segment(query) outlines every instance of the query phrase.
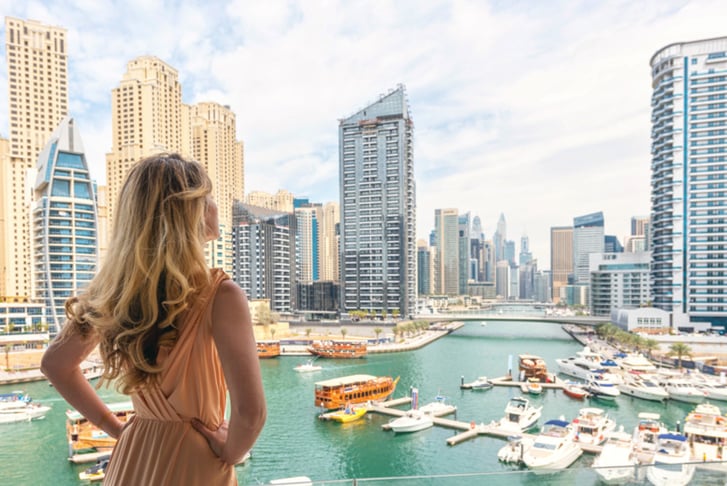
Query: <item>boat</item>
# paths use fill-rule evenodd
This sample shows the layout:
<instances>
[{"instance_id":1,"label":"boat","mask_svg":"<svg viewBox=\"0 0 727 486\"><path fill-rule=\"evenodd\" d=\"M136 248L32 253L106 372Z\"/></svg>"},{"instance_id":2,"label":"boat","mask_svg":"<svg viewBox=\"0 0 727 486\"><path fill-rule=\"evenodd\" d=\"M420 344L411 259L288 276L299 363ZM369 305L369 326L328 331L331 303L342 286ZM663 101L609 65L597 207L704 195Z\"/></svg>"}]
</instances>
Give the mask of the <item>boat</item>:
<instances>
[{"instance_id":1,"label":"boat","mask_svg":"<svg viewBox=\"0 0 727 486\"><path fill-rule=\"evenodd\" d=\"M569 384L564 385L563 390L564 394L572 398L580 400L584 399L590 395L585 389L583 384L567 383Z\"/></svg>"},{"instance_id":2,"label":"boat","mask_svg":"<svg viewBox=\"0 0 727 486\"><path fill-rule=\"evenodd\" d=\"M367 343L364 341L341 341L328 340L324 341L315 341L307 349L312 354L324 358L340 358L344 359L361 358L367 356Z\"/></svg>"},{"instance_id":3,"label":"boat","mask_svg":"<svg viewBox=\"0 0 727 486\"><path fill-rule=\"evenodd\" d=\"M413 409L408 411L402 416L391 420L385 427L392 430L396 433L406 433L424 430L433 426L433 419L431 415L423 412L418 409Z\"/></svg>"},{"instance_id":4,"label":"boat","mask_svg":"<svg viewBox=\"0 0 727 486\"><path fill-rule=\"evenodd\" d=\"M100 460L94 465L79 473L79 479L83 481L95 482L103 480L105 476L105 472L108 466L109 458L105 458Z\"/></svg>"},{"instance_id":5,"label":"boat","mask_svg":"<svg viewBox=\"0 0 727 486\"><path fill-rule=\"evenodd\" d=\"M686 416L683 430L690 446L690 460L694 462L709 463L713 464L705 464L705 468L718 470L723 472L727 471L727 464L722 463L723 457L727 447L727 419L722 415L719 407L708 403L696 405L696 408Z\"/></svg>"},{"instance_id":6,"label":"boat","mask_svg":"<svg viewBox=\"0 0 727 486\"><path fill-rule=\"evenodd\" d=\"M582 380L587 380L589 375L593 373L606 373L613 374L612 381L618 383L620 379L619 375L610 372L619 367L613 360L607 359L597 353L592 351L587 345L582 351L577 352L575 356L563 359L555 359L560 373Z\"/></svg>"},{"instance_id":7,"label":"boat","mask_svg":"<svg viewBox=\"0 0 727 486\"><path fill-rule=\"evenodd\" d=\"M656 449L654 456L653 464L647 468L646 476L648 481L655 486L685 486L690 482L695 472L695 468L694 464L689 464L689 447L687 443L687 437L678 433L673 432L669 432L658 435Z\"/></svg>"},{"instance_id":8,"label":"boat","mask_svg":"<svg viewBox=\"0 0 727 486\"><path fill-rule=\"evenodd\" d=\"M356 404L371 401L381 401L386 399L394 393L399 377L393 379L389 376L377 376L362 374L356 374L322 381L315 383L315 406L322 407L330 410L344 407L347 403Z\"/></svg>"},{"instance_id":9,"label":"boat","mask_svg":"<svg viewBox=\"0 0 727 486\"><path fill-rule=\"evenodd\" d=\"M361 418L365 415L367 411L366 407L362 406L358 407L354 407L349 404L344 408L336 412L329 414L329 418L340 423L347 423L355 421Z\"/></svg>"},{"instance_id":10,"label":"boat","mask_svg":"<svg viewBox=\"0 0 727 486\"><path fill-rule=\"evenodd\" d=\"M583 444L596 445L600 444L606 440L607 434L613 431L616 425L614 421L610 419L603 409L592 407L581 408L578 416L571 422L575 431L575 435L574 440Z\"/></svg>"},{"instance_id":11,"label":"boat","mask_svg":"<svg viewBox=\"0 0 727 486\"><path fill-rule=\"evenodd\" d=\"M305 476L297 476L293 477L283 478L271 480L269 484L273 486L313 486L313 482L309 477Z\"/></svg>"},{"instance_id":12,"label":"boat","mask_svg":"<svg viewBox=\"0 0 727 486\"><path fill-rule=\"evenodd\" d=\"M543 429L535 439L533 445L523 453L523 463L535 472L551 472L568 468L582 453L582 448L573 440L575 436L575 430L569 422L560 419L547 421L544 425Z\"/></svg>"},{"instance_id":13,"label":"boat","mask_svg":"<svg viewBox=\"0 0 727 486\"><path fill-rule=\"evenodd\" d=\"M541 357L527 354L524 354L519 356L519 362L518 366L519 372L519 377L520 381L527 381L533 379L542 382L551 382L553 381L548 373L546 362Z\"/></svg>"},{"instance_id":14,"label":"boat","mask_svg":"<svg viewBox=\"0 0 727 486\"><path fill-rule=\"evenodd\" d=\"M670 397L668 392L656 382L656 380L647 375L635 374L628 374L623 383L619 384L618 388L621 393L627 395L646 400L655 401L663 401Z\"/></svg>"},{"instance_id":15,"label":"boat","mask_svg":"<svg viewBox=\"0 0 727 486\"><path fill-rule=\"evenodd\" d=\"M652 464L658 440L658 436L668 431L660 419L660 415L656 413L642 412L637 415L639 420L635 427L632 437L632 448L635 458L639 464L644 465ZM640 469L638 480L643 480L643 469Z\"/></svg>"},{"instance_id":16,"label":"boat","mask_svg":"<svg viewBox=\"0 0 727 486\"><path fill-rule=\"evenodd\" d=\"M634 478L635 467L637 461L633 452L633 442L632 435L621 430L619 431L612 431L607 434L606 441L597 457L594 460L592 467L596 472L601 482L607 484L623 484Z\"/></svg>"},{"instance_id":17,"label":"boat","mask_svg":"<svg viewBox=\"0 0 727 486\"><path fill-rule=\"evenodd\" d=\"M294 367L294 370L298 372L311 372L318 371L322 370L322 366L314 364L314 360L309 360L304 363L298 365Z\"/></svg>"},{"instance_id":18,"label":"boat","mask_svg":"<svg viewBox=\"0 0 727 486\"><path fill-rule=\"evenodd\" d=\"M509 400L505 408L505 416L497 423L497 427L502 430L516 434L522 433L536 425L541 415L543 406L535 407L531 405L528 399L521 397L514 397Z\"/></svg>"},{"instance_id":19,"label":"boat","mask_svg":"<svg viewBox=\"0 0 727 486\"><path fill-rule=\"evenodd\" d=\"M613 400L620 395L620 391L613 382L609 379L607 375L601 374L591 374L585 388L593 397L608 400Z\"/></svg>"},{"instance_id":20,"label":"boat","mask_svg":"<svg viewBox=\"0 0 727 486\"><path fill-rule=\"evenodd\" d=\"M705 393L696 387L693 382L689 380L676 378L665 381L663 385L669 396L669 398L677 401L689 403L702 403L705 399Z\"/></svg>"},{"instance_id":21,"label":"boat","mask_svg":"<svg viewBox=\"0 0 727 486\"><path fill-rule=\"evenodd\" d=\"M653 373L658 370L655 365L641 354L629 354L615 360L622 370L629 372L636 372Z\"/></svg>"},{"instance_id":22,"label":"boat","mask_svg":"<svg viewBox=\"0 0 727 486\"><path fill-rule=\"evenodd\" d=\"M485 376L480 376L473 382L467 385L467 388L478 391L484 391L492 389L493 385L491 381Z\"/></svg>"},{"instance_id":23,"label":"boat","mask_svg":"<svg viewBox=\"0 0 727 486\"><path fill-rule=\"evenodd\" d=\"M722 384L718 382L711 380L703 380L705 381L695 382L696 387L702 391L708 400L723 401L727 401L727 384Z\"/></svg>"},{"instance_id":24,"label":"boat","mask_svg":"<svg viewBox=\"0 0 727 486\"><path fill-rule=\"evenodd\" d=\"M75 410L67 410L66 415L66 431L68 443L69 461L76 463L93 462L110 453L116 443L116 439L111 437ZM120 421L125 422L133 416L134 412L132 402L125 402L107 404L109 409Z\"/></svg>"},{"instance_id":25,"label":"boat","mask_svg":"<svg viewBox=\"0 0 727 486\"><path fill-rule=\"evenodd\" d=\"M527 437L525 437L518 435L508 437L508 443L499 450L497 455L500 462L520 464L524 454L532 445L534 443L534 439Z\"/></svg>"},{"instance_id":26,"label":"boat","mask_svg":"<svg viewBox=\"0 0 727 486\"><path fill-rule=\"evenodd\" d=\"M532 381L527 383L526 388L528 393L532 395L538 395L542 394L543 388L540 382L534 381Z\"/></svg>"},{"instance_id":27,"label":"boat","mask_svg":"<svg viewBox=\"0 0 727 486\"><path fill-rule=\"evenodd\" d=\"M268 341L257 341L257 352L259 358L272 358L280 356L281 350L280 341L275 340L275 341L270 340Z\"/></svg>"},{"instance_id":28,"label":"boat","mask_svg":"<svg viewBox=\"0 0 727 486\"><path fill-rule=\"evenodd\" d=\"M33 402L29 395L21 391L13 391L12 393L0 394L0 424L9 423L25 422L44 418L48 411L50 411L51 407L38 404Z\"/></svg>"},{"instance_id":29,"label":"boat","mask_svg":"<svg viewBox=\"0 0 727 486\"><path fill-rule=\"evenodd\" d=\"M435 401L431 402L420 407L419 408L423 413L438 417L450 414L456 412L457 406L446 403L446 397L440 394L435 397Z\"/></svg>"}]
</instances>

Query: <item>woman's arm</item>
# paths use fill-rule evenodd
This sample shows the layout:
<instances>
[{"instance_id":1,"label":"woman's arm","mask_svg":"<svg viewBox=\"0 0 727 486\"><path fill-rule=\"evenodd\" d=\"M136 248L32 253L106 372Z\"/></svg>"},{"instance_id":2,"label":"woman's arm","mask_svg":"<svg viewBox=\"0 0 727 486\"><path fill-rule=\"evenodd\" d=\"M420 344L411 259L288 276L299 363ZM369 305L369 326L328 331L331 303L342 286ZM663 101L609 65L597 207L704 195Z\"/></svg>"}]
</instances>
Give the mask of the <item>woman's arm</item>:
<instances>
[{"instance_id":1,"label":"woman's arm","mask_svg":"<svg viewBox=\"0 0 727 486\"><path fill-rule=\"evenodd\" d=\"M196 429L206 436L213 449L223 461L229 464L237 464L252 447L260 433L266 420L266 406L259 363L247 299L244 292L231 280L222 281L215 297L212 314L212 331L230 394L231 414L225 431L225 423L216 431L211 431L198 422L193 422Z\"/></svg>"},{"instance_id":2,"label":"woman's arm","mask_svg":"<svg viewBox=\"0 0 727 486\"><path fill-rule=\"evenodd\" d=\"M112 413L100 398L92 386L83 375L80 365L98 343L94 335L83 337L72 322L67 321L65 325L73 327L65 330L54 339L42 357L41 366L41 371L70 405L90 421L114 438L118 438L123 427L123 423Z\"/></svg>"}]
</instances>

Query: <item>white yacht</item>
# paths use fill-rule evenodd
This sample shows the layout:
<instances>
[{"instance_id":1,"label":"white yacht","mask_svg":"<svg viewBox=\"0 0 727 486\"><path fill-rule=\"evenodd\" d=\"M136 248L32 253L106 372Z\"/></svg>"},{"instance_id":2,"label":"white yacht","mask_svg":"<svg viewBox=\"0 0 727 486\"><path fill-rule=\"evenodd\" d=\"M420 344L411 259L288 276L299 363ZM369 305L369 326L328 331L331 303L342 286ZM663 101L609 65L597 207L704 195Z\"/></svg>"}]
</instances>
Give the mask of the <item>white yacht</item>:
<instances>
[{"instance_id":1,"label":"white yacht","mask_svg":"<svg viewBox=\"0 0 727 486\"><path fill-rule=\"evenodd\" d=\"M641 354L629 354L624 357L616 360L617 364L625 371L629 372L631 371L649 373L657 372L657 367L649 360Z\"/></svg>"},{"instance_id":2,"label":"white yacht","mask_svg":"<svg viewBox=\"0 0 727 486\"><path fill-rule=\"evenodd\" d=\"M684 422L684 434L687 438L691 449L691 458L692 462L708 463L712 464L702 464L705 468L718 470L723 472L727 471L727 464L721 462L727 446L727 419L722 414L718 406L707 403L697 405L695 409L688 414Z\"/></svg>"},{"instance_id":3,"label":"white yacht","mask_svg":"<svg viewBox=\"0 0 727 486\"><path fill-rule=\"evenodd\" d=\"M723 384L713 380L709 379L704 380L695 382L696 387L704 392L705 396L708 400L721 401L727 401L727 384Z\"/></svg>"},{"instance_id":4,"label":"white yacht","mask_svg":"<svg viewBox=\"0 0 727 486\"><path fill-rule=\"evenodd\" d=\"M646 400L657 401L663 401L670 397L665 389L659 385L655 379L647 375L631 374L627 374L624 379L624 382L618 385L619 391L623 394L632 396Z\"/></svg>"},{"instance_id":5,"label":"white yacht","mask_svg":"<svg viewBox=\"0 0 727 486\"><path fill-rule=\"evenodd\" d=\"M580 409L578 418L573 419L572 424L575 431L575 441L586 444L597 445L606 440L606 435L614 430L616 425L614 421L610 419L603 409L592 407L588 407Z\"/></svg>"},{"instance_id":6,"label":"white yacht","mask_svg":"<svg viewBox=\"0 0 727 486\"><path fill-rule=\"evenodd\" d=\"M577 352L575 356L563 359L555 359L560 373L583 380L587 380L590 374L597 373L613 375L609 378L617 384L620 380L620 375L610 372L618 367L615 362L606 359L586 346L582 351Z\"/></svg>"},{"instance_id":7,"label":"white yacht","mask_svg":"<svg viewBox=\"0 0 727 486\"><path fill-rule=\"evenodd\" d=\"M11 423L29 421L44 418L48 411L50 411L51 407L34 403L30 397L22 392L18 391L0 395L0 424L5 423Z\"/></svg>"},{"instance_id":8,"label":"white yacht","mask_svg":"<svg viewBox=\"0 0 727 486\"><path fill-rule=\"evenodd\" d=\"M418 408L423 413L438 417L456 412L457 406L447 403L446 398L442 395L437 395L434 402L431 402Z\"/></svg>"},{"instance_id":9,"label":"white yacht","mask_svg":"<svg viewBox=\"0 0 727 486\"><path fill-rule=\"evenodd\" d=\"M535 439L533 445L523 453L523 463L535 472L551 472L567 468L581 456L582 450L578 444L574 442L575 430L566 420L550 420L545 423L541 432Z\"/></svg>"},{"instance_id":10,"label":"white yacht","mask_svg":"<svg viewBox=\"0 0 727 486\"><path fill-rule=\"evenodd\" d=\"M521 433L535 426L538 420L541 416L543 406L537 407L532 406L527 398L519 397L515 397L510 399L505 408L505 416L497 423L497 427L511 433Z\"/></svg>"},{"instance_id":11,"label":"white yacht","mask_svg":"<svg viewBox=\"0 0 727 486\"><path fill-rule=\"evenodd\" d=\"M694 385L694 384L691 380L681 379L669 379L663 383L665 389L669 395L669 398L678 401L690 403L700 403L704 401L705 397L705 393Z\"/></svg>"},{"instance_id":12,"label":"white yacht","mask_svg":"<svg viewBox=\"0 0 727 486\"><path fill-rule=\"evenodd\" d=\"M585 389L594 397L608 400L612 400L619 396L620 392L615 383L608 378L608 375L597 373L589 375Z\"/></svg>"},{"instance_id":13,"label":"white yacht","mask_svg":"<svg viewBox=\"0 0 727 486\"><path fill-rule=\"evenodd\" d=\"M388 424L388 428L397 433L414 432L433 427L433 420L431 415L423 412L419 409L413 409L408 411L402 416L392 420Z\"/></svg>"},{"instance_id":14,"label":"white yacht","mask_svg":"<svg viewBox=\"0 0 727 486\"><path fill-rule=\"evenodd\" d=\"M676 433L663 433L658 436L656 449L653 464L647 468L646 476L649 482L655 486L685 486L690 482L695 472L695 468L694 464L690 464L689 448L686 436Z\"/></svg>"},{"instance_id":15,"label":"white yacht","mask_svg":"<svg viewBox=\"0 0 727 486\"><path fill-rule=\"evenodd\" d=\"M592 464L592 468L595 469L600 481L606 484L623 484L634 477L634 467L637 462L632 450L633 444L631 435L620 430L611 432L607 435L607 439L601 451Z\"/></svg>"},{"instance_id":16,"label":"white yacht","mask_svg":"<svg viewBox=\"0 0 727 486\"><path fill-rule=\"evenodd\" d=\"M525 452L531 447L534 442L534 439L518 435L508 437L508 443L498 451L498 460L507 463L514 463L518 464L521 463Z\"/></svg>"}]
</instances>

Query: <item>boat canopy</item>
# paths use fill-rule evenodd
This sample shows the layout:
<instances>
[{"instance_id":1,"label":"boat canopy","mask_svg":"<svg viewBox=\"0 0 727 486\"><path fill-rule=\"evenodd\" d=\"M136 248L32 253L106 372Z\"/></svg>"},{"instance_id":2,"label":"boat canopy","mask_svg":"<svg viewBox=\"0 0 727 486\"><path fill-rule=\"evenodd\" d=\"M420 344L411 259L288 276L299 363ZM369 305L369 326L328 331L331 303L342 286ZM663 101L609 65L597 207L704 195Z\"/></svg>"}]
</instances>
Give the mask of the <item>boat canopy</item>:
<instances>
[{"instance_id":1,"label":"boat canopy","mask_svg":"<svg viewBox=\"0 0 727 486\"><path fill-rule=\"evenodd\" d=\"M567 427L569 424L569 422L563 420L559 420L553 419L555 420L550 420L548 421L544 424L545 426L550 425L552 425L560 427Z\"/></svg>"},{"instance_id":2,"label":"boat canopy","mask_svg":"<svg viewBox=\"0 0 727 486\"><path fill-rule=\"evenodd\" d=\"M658 439L673 440L681 441L683 442L687 440L687 439L684 435L673 433L666 433L658 435Z\"/></svg>"},{"instance_id":3,"label":"boat canopy","mask_svg":"<svg viewBox=\"0 0 727 486\"><path fill-rule=\"evenodd\" d=\"M357 383L366 382L377 379L377 377L372 375L360 374L355 375L351 375L327 380L314 383L316 387L332 387L343 386L352 384Z\"/></svg>"}]
</instances>

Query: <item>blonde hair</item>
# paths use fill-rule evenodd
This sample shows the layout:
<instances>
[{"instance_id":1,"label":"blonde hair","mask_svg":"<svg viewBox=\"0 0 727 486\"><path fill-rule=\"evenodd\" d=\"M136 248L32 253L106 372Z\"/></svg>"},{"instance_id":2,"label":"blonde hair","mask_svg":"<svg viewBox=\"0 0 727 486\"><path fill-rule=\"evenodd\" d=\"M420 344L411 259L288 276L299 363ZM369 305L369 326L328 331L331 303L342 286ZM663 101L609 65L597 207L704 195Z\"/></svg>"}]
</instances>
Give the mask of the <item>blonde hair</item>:
<instances>
[{"instance_id":1,"label":"blonde hair","mask_svg":"<svg viewBox=\"0 0 727 486\"><path fill-rule=\"evenodd\" d=\"M176 154L162 154L143 159L130 170L120 193L114 217L113 235L104 264L83 293L66 301L67 323L61 335L76 330L86 337L93 331L99 337L99 349L105 368L99 385L118 378L117 389L128 394L147 384L161 372L161 366L157 363L158 347L176 342L178 320L193 298L209 281L209 271L203 254L207 234L205 220L207 197L212 189L211 182L203 167Z\"/></svg>"}]
</instances>

